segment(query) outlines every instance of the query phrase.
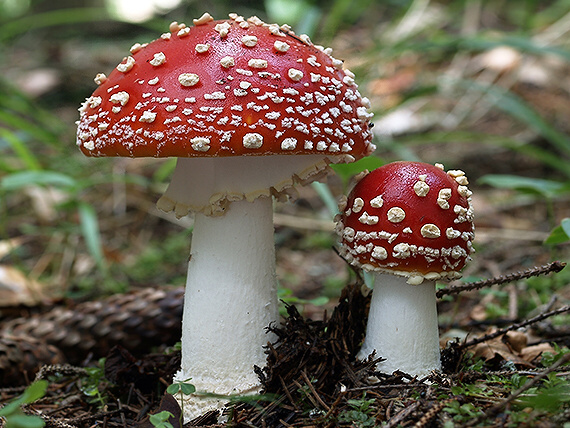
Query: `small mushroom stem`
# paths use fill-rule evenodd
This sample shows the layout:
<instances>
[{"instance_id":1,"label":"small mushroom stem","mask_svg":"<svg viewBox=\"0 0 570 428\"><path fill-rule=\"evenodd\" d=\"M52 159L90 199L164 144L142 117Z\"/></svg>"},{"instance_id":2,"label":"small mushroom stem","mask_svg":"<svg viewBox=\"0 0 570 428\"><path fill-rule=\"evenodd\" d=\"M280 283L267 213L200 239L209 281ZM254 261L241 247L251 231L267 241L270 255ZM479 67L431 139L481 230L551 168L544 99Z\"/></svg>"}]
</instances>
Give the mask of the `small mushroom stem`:
<instances>
[{"instance_id":1,"label":"small mushroom stem","mask_svg":"<svg viewBox=\"0 0 570 428\"><path fill-rule=\"evenodd\" d=\"M435 281L424 280L420 285L411 285L406 283L407 277L381 273L376 273L365 339L362 347L357 357L363 360L376 350L376 357L386 358L378 366L379 371L391 374L398 369L411 375L423 376L429 374L433 370L441 370L435 286Z\"/></svg>"},{"instance_id":2,"label":"small mushroom stem","mask_svg":"<svg viewBox=\"0 0 570 428\"><path fill-rule=\"evenodd\" d=\"M176 374L174 382L188 382L196 387L197 393L184 397L182 401L185 422L212 410L222 408L229 400L200 396L200 392L225 396L236 394L250 394L260 392L260 380L254 372L254 365L264 367L266 358L262 347L275 338L265 330L272 323L276 322L278 314L276 285L272 201L270 197L260 197L253 202L241 201L233 202L223 216L211 217L196 213L192 242L192 249L188 269L182 329L182 358L180 371Z\"/></svg>"}]
</instances>

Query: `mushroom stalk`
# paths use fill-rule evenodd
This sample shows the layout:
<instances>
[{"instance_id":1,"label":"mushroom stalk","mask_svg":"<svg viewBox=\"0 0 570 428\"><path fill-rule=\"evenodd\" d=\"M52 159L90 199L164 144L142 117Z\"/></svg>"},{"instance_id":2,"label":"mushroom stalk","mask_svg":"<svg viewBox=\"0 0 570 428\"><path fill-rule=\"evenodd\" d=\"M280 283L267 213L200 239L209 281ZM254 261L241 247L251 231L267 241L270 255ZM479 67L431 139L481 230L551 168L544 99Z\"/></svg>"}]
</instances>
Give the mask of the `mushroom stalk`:
<instances>
[{"instance_id":1,"label":"mushroom stalk","mask_svg":"<svg viewBox=\"0 0 570 428\"><path fill-rule=\"evenodd\" d=\"M184 397L181 404L186 422L208 411L221 408L229 400L200 396L200 393L218 394L223 396L258 393L260 389L260 381L254 371L254 365L262 367L266 364L263 346L275 338L265 330L272 323L276 322L278 314L276 284L272 201L270 197L261 197L252 202L238 201L232 203L224 216L212 217L197 213L193 232L191 256L188 267L182 330L182 358L180 371L176 374L174 382L189 382L196 387L197 393Z\"/></svg>"},{"instance_id":2,"label":"mushroom stalk","mask_svg":"<svg viewBox=\"0 0 570 428\"><path fill-rule=\"evenodd\" d=\"M441 370L435 286L435 281L424 280L420 285L411 285L406 283L406 277L382 273L375 273L375 280L365 340L357 358L366 359L372 352L376 350L376 357L381 357L386 359L378 364L378 369L383 372L390 373L399 370L415 376L423 376L428 374L433 370Z\"/></svg>"}]
</instances>

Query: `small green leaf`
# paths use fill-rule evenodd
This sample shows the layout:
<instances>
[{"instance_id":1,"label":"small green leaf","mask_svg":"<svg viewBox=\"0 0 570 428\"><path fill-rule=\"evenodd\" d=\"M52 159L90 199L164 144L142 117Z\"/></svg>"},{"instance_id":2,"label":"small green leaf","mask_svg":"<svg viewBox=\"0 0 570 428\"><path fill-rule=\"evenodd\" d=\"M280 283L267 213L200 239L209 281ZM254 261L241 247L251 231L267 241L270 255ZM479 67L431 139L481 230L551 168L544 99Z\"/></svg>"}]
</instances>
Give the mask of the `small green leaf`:
<instances>
[{"instance_id":1,"label":"small green leaf","mask_svg":"<svg viewBox=\"0 0 570 428\"><path fill-rule=\"evenodd\" d=\"M150 415L149 420L149 421L154 427L161 428L173 428L172 424L168 422L168 419L175 416L173 414L167 411L162 411L156 414Z\"/></svg>"},{"instance_id":2,"label":"small green leaf","mask_svg":"<svg viewBox=\"0 0 570 428\"><path fill-rule=\"evenodd\" d=\"M545 240L544 243L548 245L556 245L564 243L570 241L570 218L564 218L561 222L561 224L553 229L550 234Z\"/></svg>"},{"instance_id":3,"label":"small green leaf","mask_svg":"<svg viewBox=\"0 0 570 428\"><path fill-rule=\"evenodd\" d=\"M9 417L6 421L5 428L41 428L45 426L44 420L37 416L34 416L22 414L16 414Z\"/></svg>"},{"instance_id":4,"label":"small green leaf","mask_svg":"<svg viewBox=\"0 0 570 428\"><path fill-rule=\"evenodd\" d=\"M21 398L21 397L9 403L2 408L0 410L0 417L5 417L11 415L18 410L22 403Z\"/></svg>"},{"instance_id":5,"label":"small green leaf","mask_svg":"<svg viewBox=\"0 0 570 428\"><path fill-rule=\"evenodd\" d=\"M28 386L22 395L23 402L28 404L33 402L45 396L46 391L49 383L45 380L40 380L35 382Z\"/></svg>"},{"instance_id":6,"label":"small green leaf","mask_svg":"<svg viewBox=\"0 0 570 428\"><path fill-rule=\"evenodd\" d=\"M195 386L191 384L187 383L182 383L181 385L181 389L183 393L183 394L188 395L194 393L196 390Z\"/></svg>"},{"instance_id":7,"label":"small green leaf","mask_svg":"<svg viewBox=\"0 0 570 428\"><path fill-rule=\"evenodd\" d=\"M180 384L176 383L169 385L166 390L166 392L172 395L173 395L179 392L180 390Z\"/></svg>"}]
</instances>

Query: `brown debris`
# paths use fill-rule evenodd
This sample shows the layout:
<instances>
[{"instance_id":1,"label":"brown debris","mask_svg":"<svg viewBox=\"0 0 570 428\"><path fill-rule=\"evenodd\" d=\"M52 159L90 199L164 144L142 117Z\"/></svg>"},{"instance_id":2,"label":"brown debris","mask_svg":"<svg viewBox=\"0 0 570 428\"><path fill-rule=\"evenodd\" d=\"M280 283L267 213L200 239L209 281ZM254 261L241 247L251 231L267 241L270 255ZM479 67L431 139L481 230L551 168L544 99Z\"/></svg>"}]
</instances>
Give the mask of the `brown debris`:
<instances>
[{"instance_id":1,"label":"brown debris","mask_svg":"<svg viewBox=\"0 0 570 428\"><path fill-rule=\"evenodd\" d=\"M55 346L63 355L66 362L78 365L88 355L95 359L103 357L116 345L120 344L136 355L143 355L151 351L153 347L161 345L172 345L180 340L184 288L165 289L159 288L147 288L135 292L113 296L105 300L80 303L70 307L56 307L46 312L25 317L20 317L3 323L0 329L0 344L7 336L18 337L19 343L24 343L28 338ZM50 357L42 361L39 354L36 363L47 364L53 363ZM9 345L4 342L4 349Z\"/></svg>"},{"instance_id":2,"label":"brown debris","mask_svg":"<svg viewBox=\"0 0 570 428\"><path fill-rule=\"evenodd\" d=\"M57 348L37 338L26 336L0 335L0 385L14 385L28 384L33 380L38 369L43 364L60 364L64 362L65 358L61 351Z\"/></svg>"}]
</instances>

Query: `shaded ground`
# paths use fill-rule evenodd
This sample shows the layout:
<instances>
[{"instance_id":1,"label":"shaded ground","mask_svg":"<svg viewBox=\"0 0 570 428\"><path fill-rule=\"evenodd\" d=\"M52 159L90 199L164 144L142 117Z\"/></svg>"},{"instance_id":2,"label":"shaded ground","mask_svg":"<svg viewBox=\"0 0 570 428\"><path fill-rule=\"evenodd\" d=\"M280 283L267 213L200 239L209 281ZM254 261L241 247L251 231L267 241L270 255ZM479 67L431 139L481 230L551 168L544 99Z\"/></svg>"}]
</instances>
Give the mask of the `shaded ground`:
<instances>
[{"instance_id":1,"label":"shaded ground","mask_svg":"<svg viewBox=\"0 0 570 428\"><path fill-rule=\"evenodd\" d=\"M568 326L556 326L551 323L553 315L570 311L570 306L552 308L530 320L477 334L486 325L470 326L471 336L462 341L450 341L442 352L443 371L422 379L412 378L404 373L384 374L375 371L375 361L358 362L354 359L364 334L370 294L363 296L363 281L358 280L343 290L339 304L328 319L316 322L302 317L294 306L288 306L285 323L274 330L279 340L267 348L268 366L257 371L264 386L264 396L255 402L239 400L225 412L231 426L255 427L320 426L373 426L382 421L388 426L439 426L455 420L468 426L482 424L495 426L526 424L545 426L559 426L568 419L570 409L565 410L568 371L563 365L570 361L570 352L563 353L553 346L568 346L570 339ZM59 364L61 358L55 352L49 356L39 355L46 343L21 339L26 345L12 343L14 349L20 350L19 356L9 352L6 337L0 339L0 354L27 361L33 366L53 358L54 365L43 366L35 378L50 380L46 396L24 409L28 414L41 414L49 427L87 427L99 425L113 427L152 427L147 415L169 410L175 417L170 419L173 426L180 426L176 419L179 415L177 404L165 391L179 365L179 352L175 350L152 354L145 353L130 340L141 334L126 327L114 338L107 334L106 344L122 343L110 349L98 367L86 368L85 364ZM564 264L555 263L543 267L512 275L440 290L439 296L457 293L560 271ZM8 366L0 359L0 376L17 384L22 383L15 366ZM532 389L554 404L555 414L539 407L526 392ZM218 414L209 414L192 422L189 426L217 426ZM17 396L25 387L0 388L3 401ZM176 292L155 300L166 310L164 301L172 303L181 297ZM113 298L118 306L128 310L134 299ZM85 340L98 334L95 328L85 328L82 334ZM77 330L83 319L64 328L69 335ZM139 311L139 327L145 326L149 315ZM137 358L124 347L130 345ZM80 313L88 304L75 308ZM95 353L106 348L94 346Z\"/></svg>"}]
</instances>

